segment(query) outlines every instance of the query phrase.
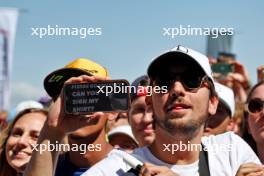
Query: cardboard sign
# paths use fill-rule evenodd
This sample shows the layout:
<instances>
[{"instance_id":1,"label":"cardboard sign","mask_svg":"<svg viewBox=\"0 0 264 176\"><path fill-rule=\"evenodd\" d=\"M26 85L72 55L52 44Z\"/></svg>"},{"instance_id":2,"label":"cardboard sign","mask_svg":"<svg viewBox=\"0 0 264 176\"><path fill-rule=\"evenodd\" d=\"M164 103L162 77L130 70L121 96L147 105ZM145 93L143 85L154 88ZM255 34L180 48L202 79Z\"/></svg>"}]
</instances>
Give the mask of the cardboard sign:
<instances>
[{"instance_id":1,"label":"cardboard sign","mask_svg":"<svg viewBox=\"0 0 264 176\"><path fill-rule=\"evenodd\" d=\"M107 81L103 81L94 83L83 83L65 84L63 89L64 93L64 107L65 113L72 114L89 114L95 112L111 112L115 111L120 112L124 112L128 110L130 106L130 100L129 85L128 81L124 80L111 80Z\"/></svg>"}]
</instances>

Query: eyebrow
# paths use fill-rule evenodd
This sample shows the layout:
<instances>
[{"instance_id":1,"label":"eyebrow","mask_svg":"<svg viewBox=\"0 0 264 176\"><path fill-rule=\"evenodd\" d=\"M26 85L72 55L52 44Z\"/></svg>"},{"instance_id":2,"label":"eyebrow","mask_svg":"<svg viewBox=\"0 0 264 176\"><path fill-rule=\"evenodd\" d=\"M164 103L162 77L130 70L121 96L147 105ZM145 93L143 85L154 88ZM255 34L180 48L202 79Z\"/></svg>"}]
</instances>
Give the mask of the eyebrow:
<instances>
[{"instance_id":1,"label":"eyebrow","mask_svg":"<svg viewBox=\"0 0 264 176\"><path fill-rule=\"evenodd\" d=\"M40 131L36 130L30 130L30 133L40 133Z\"/></svg>"},{"instance_id":2,"label":"eyebrow","mask_svg":"<svg viewBox=\"0 0 264 176\"><path fill-rule=\"evenodd\" d=\"M24 131L24 128L18 127L16 127L12 129L11 132L11 133L15 131ZM40 133L40 130L30 130L29 133Z\"/></svg>"},{"instance_id":3,"label":"eyebrow","mask_svg":"<svg viewBox=\"0 0 264 176\"><path fill-rule=\"evenodd\" d=\"M17 130L21 131L24 131L24 129L20 127L14 127L13 129L12 127L11 133L15 131L19 131Z\"/></svg>"}]
</instances>

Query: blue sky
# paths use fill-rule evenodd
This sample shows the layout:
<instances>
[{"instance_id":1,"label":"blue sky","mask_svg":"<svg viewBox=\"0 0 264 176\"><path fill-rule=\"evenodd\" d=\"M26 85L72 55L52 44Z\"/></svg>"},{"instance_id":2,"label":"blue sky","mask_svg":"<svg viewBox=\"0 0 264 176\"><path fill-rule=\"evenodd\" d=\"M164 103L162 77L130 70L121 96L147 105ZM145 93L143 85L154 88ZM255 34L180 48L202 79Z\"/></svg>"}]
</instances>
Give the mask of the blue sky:
<instances>
[{"instance_id":1,"label":"blue sky","mask_svg":"<svg viewBox=\"0 0 264 176\"><path fill-rule=\"evenodd\" d=\"M256 67L263 64L264 38L263 33L264 25L263 14L264 1L259 0L243 1L230 1L226 0L218 1L205 0L197 1L180 1L176 0L158 1L152 1L148 0L142 1L137 0L133 1L122 0L104 1L89 1L85 0L73 1L54 1L48 0L44 1L24 0L0 0L0 7L15 7L22 9L18 21L14 53L14 60L12 76L12 107L21 100L32 99L36 99L45 93L43 86L43 80L47 74L54 70L62 67L67 63L76 58L81 57L89 58L108 68L111 77L115 79L121 78L125 78L131 81L138 76L144 74L151 59L159 54L163 51L179 44L184 45L204 53L206 52L206 36L178 36L173 39L163 36L163 27L179 27L179 25L197 27L227 27L232 27L236 32L233 43L233 53L237 54L237 59L245 65L250 74L252 83L256 83ZM98 27L102 28L102 36L89 36L84 39L74 36L53 36L45 37L41 39L31 35L31 28L42 27L47 27L47 25L63 27Z\"/></svg>"}]
</instances>

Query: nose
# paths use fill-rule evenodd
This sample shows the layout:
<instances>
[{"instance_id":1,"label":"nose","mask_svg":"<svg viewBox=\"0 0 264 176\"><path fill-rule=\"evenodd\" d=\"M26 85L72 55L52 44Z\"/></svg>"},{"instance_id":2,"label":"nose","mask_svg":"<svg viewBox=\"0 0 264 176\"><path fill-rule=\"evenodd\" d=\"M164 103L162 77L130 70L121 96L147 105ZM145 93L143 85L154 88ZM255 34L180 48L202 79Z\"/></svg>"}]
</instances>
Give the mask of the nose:
<instances>
[{"instance_id":1,"label":"nose","mask_svg":"<svg viewBox=\"0 0 264 176\"><path fill-rule=\"evenodd\" d=\"M152 107L148 105L146 108L145 113L143 118L143 122L146 123L151 123L153 120L153 116L152 118L153 113L151 108Z\"/></svg>"},{"instance_id":2,"label":"nose","mask_svg":"<svg viewBox=\"0 0 264 176\"><path fill-rule=\"evenodd\" d=\"M29 141L26 135L22 135L17 142L17 146L22 147L20 148L27 147L29 145Z\"/></svg>"},{"instance_id":3,"label":"nose","mask_svg":"<svg viewBox=\"0 0 264 176\"><path fill-rule=\"evenodd\" d=\"M175 97L182 96L184 95L185 91L184 87L180 81L175 81L172 85L171 89L170 90L170 95Z\"/></svg>"}]
</instances>

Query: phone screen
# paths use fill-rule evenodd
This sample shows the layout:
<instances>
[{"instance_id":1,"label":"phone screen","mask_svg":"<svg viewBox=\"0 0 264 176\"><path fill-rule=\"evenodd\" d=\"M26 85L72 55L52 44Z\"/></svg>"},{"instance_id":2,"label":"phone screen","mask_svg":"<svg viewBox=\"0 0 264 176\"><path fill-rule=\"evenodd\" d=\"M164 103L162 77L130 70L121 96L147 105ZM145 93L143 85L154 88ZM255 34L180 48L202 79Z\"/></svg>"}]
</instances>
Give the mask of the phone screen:
<instances>
[{"instance_id":1,"label":"phone screen","mask_svg":"<svg viewBox=\"0 0 264 176\"><path fill-rule=\"evenodd\" d=\"M64 109L65 113L72 114L89 114L95 112L114 112L112 111L120 112L124 112L128 110L130 106L129 82L125 80L110 80L106 81L103 81L91 83L83 83L65 84L63 89L64 93Z\"/></svg>"},{"instance_id":2,"label":"phone screen","mask_svg":"<svg viewBox=\"0 0 264 176\"><path fill-rule=\"evenodd\" d=\"M212 67L212 71L215 73L219 73L223 75L227 75L229 73L234 71L234 66L232 64L222 63L216 63L218 64L214 64L210 67Z\"/></svg>"}]
</instances>

